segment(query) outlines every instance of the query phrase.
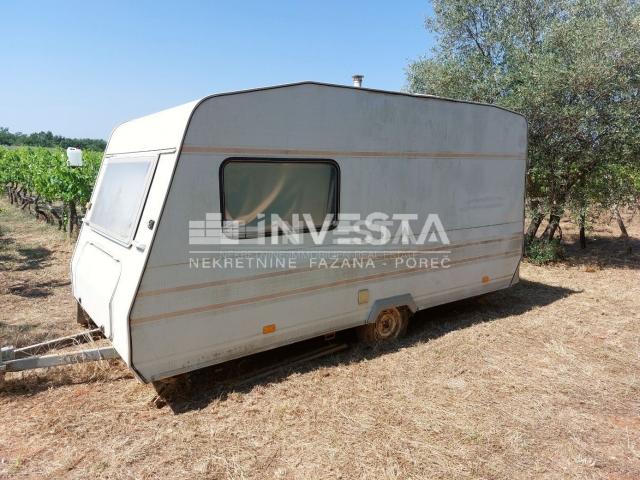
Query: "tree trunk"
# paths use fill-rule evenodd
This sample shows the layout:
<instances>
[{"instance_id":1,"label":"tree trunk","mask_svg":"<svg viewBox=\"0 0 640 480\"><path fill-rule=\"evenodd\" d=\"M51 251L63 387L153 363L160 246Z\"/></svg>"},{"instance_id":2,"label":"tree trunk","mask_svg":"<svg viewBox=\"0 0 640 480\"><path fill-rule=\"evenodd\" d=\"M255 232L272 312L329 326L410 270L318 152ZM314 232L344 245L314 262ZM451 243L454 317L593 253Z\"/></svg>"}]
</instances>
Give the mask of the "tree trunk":
<instances>
[{"instance_id":1,"label":"tree trunk","mask_svg":"<svg viewBox=\"0 0 640 480\"><path fill-rule=\"evenodd\" d=\"M525 234L525 241L528 245L535 237L538 230L543 220L544 216L543 212L537 211L533 215L530 223Z\"/></svg>"},{"instance_id":2,"label":"tree trunk","mask_svg":"<svg viewBox=\"0 0 640 480\"><path fill-rule=\"evenodd\" d=\"M581 212L579 219L579 234L580 248L582 249L586 249L587 241L586 243L585 226L585 214Z\"/></svg>"},{"instance_id":3,"label":"tree trunk","mask_svg":"<svg viewBox=\"0 0 640 480\"><path fill-rule=\"evenodd\" d=\"M632 251L631 245L630 245L628 232L625 225L622 217L619 211L618 205L613 208L615 218L621 232L621 236L623 240L626 253L631 253Z\"/></svg>"},{"instance_id":4,"label":"tree trunk","mask_svg":"<svg viewBox=\"0 0 640 480\"><path fill-rule=\"evenodd\" d=\"M560 219L560 215L555 213L551 213L549 217L549 223L546 228L542 236L549 244L552 241L559 226Z\"/></svg>"}]
</instances>

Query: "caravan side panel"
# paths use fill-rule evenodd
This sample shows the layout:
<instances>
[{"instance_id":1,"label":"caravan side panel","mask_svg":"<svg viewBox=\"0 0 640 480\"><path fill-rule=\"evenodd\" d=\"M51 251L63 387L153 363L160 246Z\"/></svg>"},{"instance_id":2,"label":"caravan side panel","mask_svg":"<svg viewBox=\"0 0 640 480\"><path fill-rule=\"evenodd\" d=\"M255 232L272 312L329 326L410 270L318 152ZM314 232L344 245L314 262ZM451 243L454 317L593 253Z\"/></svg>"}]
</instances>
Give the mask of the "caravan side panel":
<instances>
[{"instance_id":1,"label":"caravan side panel","mask_svg":"<svg viewBox=\"0 0 640 480\"><path fill-rule=\"evenodd\" d=\"M154 380L317 335L365 323L374 300L409 293L422 308L510 286L515 277L522 247L524 180L526 157L526 124L522 117L493 107L433 99L308 84L299 85L211 98L197 108L189 126L130 320L134 367L147 380ZM189 244L189 221L206 222L207 214L220 212L220 166L230 157L309 159L330 159L340 166L340 213L438 213L450 238L450 268L437 270L398 268L391 262L376 260L375 268L231 268L205 267L197 261L219 257L221 246L202 247ZM369 304L358 305L358 290L369 289ZM298 250L314 251L309 233ZM274 333L263 334L263 326L276 324ZM266 245L264 249L274 251L284 247Z\"/></svg>"}]
</instances>

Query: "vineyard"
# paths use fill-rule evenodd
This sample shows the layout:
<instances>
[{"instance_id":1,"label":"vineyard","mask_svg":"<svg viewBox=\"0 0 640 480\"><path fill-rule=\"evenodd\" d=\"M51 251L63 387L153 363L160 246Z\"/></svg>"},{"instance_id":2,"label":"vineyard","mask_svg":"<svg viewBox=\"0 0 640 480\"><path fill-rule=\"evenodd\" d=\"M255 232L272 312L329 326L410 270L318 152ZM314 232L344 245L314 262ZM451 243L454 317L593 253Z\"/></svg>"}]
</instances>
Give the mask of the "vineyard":
<instances>
[{"instance_id":1,"label":"vineyard","mask_svg":"<svg viewBox=\"0 0 640 480\"><path fill-rule=\"evenodd\" d=\"M83 151L83 167L68 167L65 150L60 149L38 148L27 147L11 148L0 147L0 183L5 186L5 192L11 204L28 211L38 218L67 230L69 237L76 231L85 212L85 205L89 200L102 158L102 152L94 151Z\"/></svg>"}]
</instances>

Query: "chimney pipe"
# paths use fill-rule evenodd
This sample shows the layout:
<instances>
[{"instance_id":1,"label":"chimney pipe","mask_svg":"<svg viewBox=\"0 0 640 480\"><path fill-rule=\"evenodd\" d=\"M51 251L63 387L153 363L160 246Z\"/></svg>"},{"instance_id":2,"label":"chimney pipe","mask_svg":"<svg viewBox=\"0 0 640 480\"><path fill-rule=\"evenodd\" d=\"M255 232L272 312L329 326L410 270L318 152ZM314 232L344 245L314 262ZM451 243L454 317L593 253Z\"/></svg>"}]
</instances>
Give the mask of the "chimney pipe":
<instances>
[{"instance_id":1,"label":"chimney pipe","mask_svg":"<svg viewBox=\"0 0 640 480\"><path fill-rule=\"evenodd\" d=\"M356 74L352 76L353 84L354 87L361 88L364 77L365 76L358 74Z\"/></svg>"}]
</instances>

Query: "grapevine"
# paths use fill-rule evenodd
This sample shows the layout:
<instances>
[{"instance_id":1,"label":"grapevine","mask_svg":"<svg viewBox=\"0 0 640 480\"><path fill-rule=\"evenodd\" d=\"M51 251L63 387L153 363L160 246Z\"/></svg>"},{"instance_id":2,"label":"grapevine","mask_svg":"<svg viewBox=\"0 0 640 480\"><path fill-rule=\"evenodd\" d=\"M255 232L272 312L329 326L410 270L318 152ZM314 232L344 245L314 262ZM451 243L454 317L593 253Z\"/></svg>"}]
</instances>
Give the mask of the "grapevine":
<instances>
[{"instance_id":1,"label":"grapevine","mask_svg":"<svg viewBox=\"0 0 640 480\"><path fill-rule=\"evenodd\" d=\"M60 229L66 228L70 236L76 230L84 213L84 206L89 200L98 173L103 152L83 151L83 167L68 167L65 150L60 149L38 148L28 147L10 148L0 147L0 184L4 186L6 194L11 204L29 212L49 223L57 224Z\"/></svg>"}]
</instances>

